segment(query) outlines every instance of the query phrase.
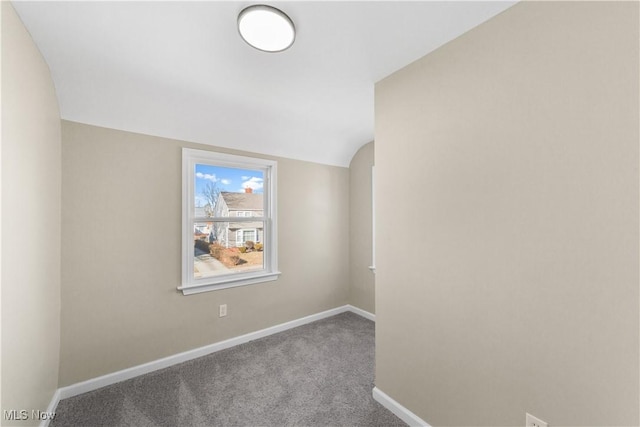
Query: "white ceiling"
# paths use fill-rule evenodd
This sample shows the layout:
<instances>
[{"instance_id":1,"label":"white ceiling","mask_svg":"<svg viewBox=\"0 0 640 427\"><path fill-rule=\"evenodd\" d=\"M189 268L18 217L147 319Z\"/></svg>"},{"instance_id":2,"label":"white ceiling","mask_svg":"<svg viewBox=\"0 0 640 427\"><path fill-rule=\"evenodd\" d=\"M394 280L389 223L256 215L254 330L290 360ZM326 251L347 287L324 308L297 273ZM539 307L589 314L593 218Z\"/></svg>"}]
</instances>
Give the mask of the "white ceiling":
<instances>
[{"instance_id":1,"label":"white ceiling","mask_svg":"<svg viewBox=\"0 0 640 427\"><path fill-rule=\"evenodd\" d=\"M245 1L215 2L16 2L14 6L49 64L57 92L63 119L118 129L346 167L357 149L374 138L374 83L513 5L515 1L483 2L382 1L335 2L325 1L269 2L289 15L297 27L297 38L291 49L281 53L265 53L251 48L239 38L236 26L238 12L252 3Z\"/></svg>"}]
</instances>

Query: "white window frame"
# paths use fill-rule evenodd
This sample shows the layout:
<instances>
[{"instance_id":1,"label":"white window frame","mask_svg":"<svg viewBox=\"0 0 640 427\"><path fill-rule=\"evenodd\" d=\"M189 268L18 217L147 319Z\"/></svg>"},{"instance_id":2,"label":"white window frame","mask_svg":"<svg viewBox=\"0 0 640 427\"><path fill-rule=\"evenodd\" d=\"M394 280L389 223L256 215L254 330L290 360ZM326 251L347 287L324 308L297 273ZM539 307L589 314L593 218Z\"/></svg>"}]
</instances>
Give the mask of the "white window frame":
<instances>
[{"instance_id":1,"label":"white window frame","mask_svg":"<svg viewBox=\"0 0 640 427\"><path fill-rule=\"evenodd\" d=\"M281 274L277 267L277 193L276 189L277 175L277 162L264 159L226 154L203 150L182 148L183 195L182 208L182 284L177 288L187 295L276 280ZM194 276L193 230L196 222L210 222L212 218L204 219L196 219L194 206L195 194L195 164L208 164L216 166L246 169L259 170L263 172L264 186L264 212L262 217L246 217L248 221L262 221L264 225L263 234L263 269L259 271L243 272L235 272L223 275L197 279ZM228 217L231 222L243 221L237 217Z\"/></svg>"}]
</instances>

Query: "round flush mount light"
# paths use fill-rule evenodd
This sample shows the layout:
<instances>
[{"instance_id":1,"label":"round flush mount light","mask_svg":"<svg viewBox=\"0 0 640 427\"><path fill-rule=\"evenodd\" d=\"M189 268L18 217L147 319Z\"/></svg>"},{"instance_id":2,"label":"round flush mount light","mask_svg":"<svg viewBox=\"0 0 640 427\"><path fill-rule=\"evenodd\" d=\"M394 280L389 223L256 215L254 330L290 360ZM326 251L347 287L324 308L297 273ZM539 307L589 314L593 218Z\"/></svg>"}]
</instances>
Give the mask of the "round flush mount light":
<instances>
[{"instance_id":1,"label":"round flush mount light","mask_svg":"<svg viewBox=\"0 0 640 427\"><path fill-rule=\"evenodd\" d=\"M278 9L267 5L254 5L246 8L241 11L238 17L238 29L243 40L256 49L267 52L280 52L285 50L291 46L295 39L295 28L293 22L285 13Z\"/></svg>"}]
</instances>

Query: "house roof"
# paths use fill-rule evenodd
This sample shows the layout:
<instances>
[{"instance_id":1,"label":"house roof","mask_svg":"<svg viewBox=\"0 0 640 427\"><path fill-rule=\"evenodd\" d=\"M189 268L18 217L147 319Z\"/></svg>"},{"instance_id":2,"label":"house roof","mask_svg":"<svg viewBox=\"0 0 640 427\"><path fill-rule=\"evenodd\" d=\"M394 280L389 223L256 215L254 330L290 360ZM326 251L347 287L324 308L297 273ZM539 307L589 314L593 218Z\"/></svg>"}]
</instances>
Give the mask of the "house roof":
<instances>
[{"instance_id":1,"label":"house roof","mask_svg":"<svg viewBox=\"0 0 640 427\"><path fill-rule=\"evenodd\" d=\"M230 210L264 210L263 198L263 194L257 193L244 193L224 192L220 193Z\"/></svg>"}]
</instances>

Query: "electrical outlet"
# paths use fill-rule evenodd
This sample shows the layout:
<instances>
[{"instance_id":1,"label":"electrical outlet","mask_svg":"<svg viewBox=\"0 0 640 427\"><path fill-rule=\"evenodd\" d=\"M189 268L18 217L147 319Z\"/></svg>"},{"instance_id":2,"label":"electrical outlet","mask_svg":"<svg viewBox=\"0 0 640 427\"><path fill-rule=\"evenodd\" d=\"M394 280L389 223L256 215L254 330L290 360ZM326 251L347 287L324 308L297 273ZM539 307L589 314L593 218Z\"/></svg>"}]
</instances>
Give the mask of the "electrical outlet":
<instances>
[{"instance_id":1,"label":"electrical outlet","mask_svg":"<svg viewBox=\"0 0 640 427\"><path fill-rule=\"evenodd\" d=\"M222 317L227 316L227 305L225 304L221 304L219 307L219 317Z\"/></svg>"},{"instance_id":2,"label":"electrical outlet","mask_svg":"<svg viewBox=\"0 0 640 427\"><path fill-rule=\"evenodd\" d=\"M528 413L526 413L526 427L548 427L548 423Z\"/></svg>"}]
</instances>

